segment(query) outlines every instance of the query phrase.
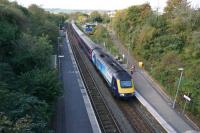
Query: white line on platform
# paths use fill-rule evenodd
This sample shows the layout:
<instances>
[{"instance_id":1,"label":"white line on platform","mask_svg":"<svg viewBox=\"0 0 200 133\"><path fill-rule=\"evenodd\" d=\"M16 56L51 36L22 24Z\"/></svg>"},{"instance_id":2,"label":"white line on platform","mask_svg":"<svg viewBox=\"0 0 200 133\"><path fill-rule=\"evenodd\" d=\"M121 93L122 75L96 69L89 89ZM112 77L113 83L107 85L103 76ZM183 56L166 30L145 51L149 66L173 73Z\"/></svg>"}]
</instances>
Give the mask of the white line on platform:
<instances>
[{"instance_id":1,"label":"white line on platform","mask_svg":"<svg viewBox=\"0 0 200 133\"><path fill-rule=\"evenodd\" d=\"M147 109L153 116L161 125L168 133L176 133L175 129L163 119L151 105L137 92L136 91L136 96L138 99L143 105L143 107L144 105Z\"/></svg>"},{"instance_id":2,"label":"white line on platform","mask_svg":"<svg viewBox=\"0 0 200 133\"><path fill-rule=\"evenodd\" d=\"M73 64L74 67L77 72L76 75L78 79L79 86L81 89L81 93L84 100L85 105L89 118L90 122L92 127L93 133L101 133L101 131L97 120L93 109L92 106L91 101L90 103L89 97L84 84L81 77L80 72L79 70L73 54L69 41L67 36L67 32L66 31L66 35L67 45L69 49L70 53L70 54Z\"/></svg>"}]
</instances>

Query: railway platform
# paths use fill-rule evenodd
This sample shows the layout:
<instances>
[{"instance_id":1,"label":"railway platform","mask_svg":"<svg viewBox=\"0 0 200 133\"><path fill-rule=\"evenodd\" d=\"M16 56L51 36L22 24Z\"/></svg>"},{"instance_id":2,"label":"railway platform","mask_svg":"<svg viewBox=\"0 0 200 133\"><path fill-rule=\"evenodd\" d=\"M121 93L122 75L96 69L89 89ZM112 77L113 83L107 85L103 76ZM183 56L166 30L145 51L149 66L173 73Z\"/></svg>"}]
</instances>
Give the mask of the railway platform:
<instances>
[{"instance_id":1,"label":"railway platform","mask_svg":"<svg viewBox=\"0 0 200 133\"><path fill-rule=\"evenodd\" d=\"M58 65L60 68L60 76L63 83L63 96L60 101L62 102L61 107L58 107L60 112L57 111L56 121L60 121L61 122L56 122L56 133L90 133L94 132L96 133L100 133L101 131L99 126L93 109L88 96L84 85L82 80L73 54L68 39L67 35L65 41L64 39L64 44L59 45L59 52L62 56L63 58L59 58Z\"/></svg>"}]
</instances>

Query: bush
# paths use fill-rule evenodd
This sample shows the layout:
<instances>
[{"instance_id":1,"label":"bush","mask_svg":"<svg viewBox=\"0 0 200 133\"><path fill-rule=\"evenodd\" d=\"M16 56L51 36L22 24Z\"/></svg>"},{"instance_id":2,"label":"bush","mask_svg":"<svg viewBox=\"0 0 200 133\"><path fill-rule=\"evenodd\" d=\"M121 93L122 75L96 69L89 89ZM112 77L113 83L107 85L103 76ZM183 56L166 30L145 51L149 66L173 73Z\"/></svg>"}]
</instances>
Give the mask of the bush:
<instances>
[{"instance_id":1,"label":"bush","mask_svg":"<svg viewBox=\"0 0 200 133\"><path fill-rule=\"evenodd\" d=\"M60 93L58 82L57 82L58 80L56 75L57 75L56 71L52 70L48 70L43 69L43 70L36 69L29 72L23 73L24 74L20 75L19 80L20 81L19 85L21 89L20 90L25 93L31 95L38 97L40 100L45 101L49 104L52 104Z\"/></svg>"},{"instance_id":2,"label":"bush","mask_svg":"<svg viewBox=\"0 0 200 133\"><path fill-rule=\"evenodd\" d=\"M10 2L6 0L0 0L0 102L0 132L17 133L46 133L52 132L48 126L53 112L52 106L60 92L58 84L57 73L55 70L50 69L50 58L53 53L53 47L55 48L57 37L57 31L56 22L59 22L60 18L56 15L51 14L36 6L29 10L19 5L15 2Z\"/></svg>"},{"instance_id":3,"label":"bush","mask_svg":"<svg viewBox=\"0 0 200 133\"><path fill-rule=\"evenodd\" d=\"M200 23L199 18L200 14L200 10L192 8L188 2L180 0L177 1L169 0L165 9L165 13L161 15L152 11L148 4L141 5L137 6L133 6L129 8L124 10L118 11L113 19L113 28L115 29L116 33L121 40L125 44L127 44L131 37L134 55L140 59L144 60L148 70L165 88L169 94L173 97L175 92L180 74L177 69L180 67L184 67L183 79L181 83L180 92L178 96L178 102L182 108L184 100L182 99L182 95L186 94L187 96L189 92L189 94L192 99L188 108L185 109L189 111L200 120L200 96L199 98L200 90L200 79L199 75L200 53L200 32L199 25Z\"/></svg>"}]
</instances>

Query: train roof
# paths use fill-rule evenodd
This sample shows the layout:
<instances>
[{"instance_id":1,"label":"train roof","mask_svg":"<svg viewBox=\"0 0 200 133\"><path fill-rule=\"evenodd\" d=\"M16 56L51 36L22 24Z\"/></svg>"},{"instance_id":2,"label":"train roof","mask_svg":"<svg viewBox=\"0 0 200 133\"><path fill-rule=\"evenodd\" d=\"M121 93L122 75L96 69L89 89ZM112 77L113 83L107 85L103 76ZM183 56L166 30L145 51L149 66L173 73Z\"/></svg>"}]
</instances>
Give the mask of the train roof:
<instances>
[{"instance_id":1,"label":"train roof","mask_svg":"<svg viewBox=\"0 0 200 133\"><path fill-rule=\"evenodd\" d=\"M114 71L119 71L124 70L113 58L104 51L102 49L98 49L94 51L96 52L95 53L102 59L104 63L110 67L112 67Z\"/></svg>"},{"instance_id":2,"label":"train roof","mask_svg":"<svg viewBox=\"0 0 200 133\"><path fill-rule=\"evenodd\" d=\"M76 32L86 44L90 49L93 49L98 48L98 45L96 44L86 35L78 28L74 22L72 22L72 25L74 29Z\"/></svg>"},{"instance_id":3,"label":"train roof","mask_svg":"<svg viewBox=\"0 0 200 133\"><path fill-rule=\"evenodd\" d=\"M121 80L124 81L132 79L131 75L126 71L125 70L123 71L119 71L121 72L114 73L114 75L116 78Z\"/></svg>"},{"instance_id":4,"label":"train roof","mask_svg":"<svg viewBox=\"0 0 200 133\"><path fill-rule=\"evenodd\" d=\"M108 54L101 49L97 49L94 51L97 55L98 53L99 58L103 61L105 65L107 65L110 71L113 72L114 76L119 79L122 80L130 80L131 78L130 74L127 73L127 70L126 72L119 63Z\"/></svg>"},{"instance_id":5,"label":"train roof","mask_svg":"<svg viewBox=\"0 0 200 133\"><path fill-rule=\"evenodd\" d=\"M76 23L72 22L72 26L73 28L80 37L83 33L84 34L75 24Z\"/></svg>"}]
</instances>

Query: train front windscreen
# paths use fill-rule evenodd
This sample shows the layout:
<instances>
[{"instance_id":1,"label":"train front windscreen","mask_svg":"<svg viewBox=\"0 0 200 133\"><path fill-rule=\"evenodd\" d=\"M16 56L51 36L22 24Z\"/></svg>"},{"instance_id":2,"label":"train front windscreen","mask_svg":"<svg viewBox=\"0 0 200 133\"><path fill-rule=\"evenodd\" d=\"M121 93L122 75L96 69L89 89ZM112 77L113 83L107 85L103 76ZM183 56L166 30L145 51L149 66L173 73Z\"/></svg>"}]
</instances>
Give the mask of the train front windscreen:
<instances>
[{"instance_id":1,"label":"train front windscreen","mask_svg":"<svg viewBox=\"0 0 200 133\"><path fill-rule=\"evenodd\" d=\"M121 88L131 88L132 86L132 81L120 81Z\"/></svg>"}]
</instances>

